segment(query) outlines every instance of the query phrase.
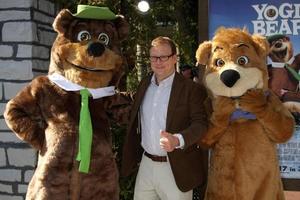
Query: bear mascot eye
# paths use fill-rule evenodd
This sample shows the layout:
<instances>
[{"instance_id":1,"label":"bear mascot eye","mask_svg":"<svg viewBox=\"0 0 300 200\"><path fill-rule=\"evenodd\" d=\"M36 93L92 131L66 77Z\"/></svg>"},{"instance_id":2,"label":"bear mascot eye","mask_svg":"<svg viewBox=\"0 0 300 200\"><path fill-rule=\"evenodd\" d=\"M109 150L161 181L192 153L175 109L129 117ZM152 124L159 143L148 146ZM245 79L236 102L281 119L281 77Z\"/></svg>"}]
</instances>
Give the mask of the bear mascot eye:
<instances>
[{"instance_id":1,"label":"bear mascot eye","mask_svg":"<svg viewBox=\"0 0 300 200\"><path fill-rule=\"evenodd\" d=\"M107 45L108 45L109 41L110 40L108 35L105 33L100 33L98 37L98 39L102 44Z\"/></svg>"},{"instance_id":2,"label":"bear mascot eye","mask_svg":"<svg viewBox=\"0 0 300 200\"><path fill-rule=\"evenodd\" d=\"M247 56L241 56L237 59L237 63L240 65L245 65L250 62L249 61L249 60Z\"/></svg>"},{"instance_id":3,"label":"bear mascot eye","mask_svg":"<svg viewBox=\"0 0 300 200\"><path fill-rule=\"evenodd\" d=\"M77 40L80 41L87 41L91 39L91 36L89 32L85 30L81 31L80 31L77 36Z\"/></svg>"},{"instance_id":4,"label":"bear mascot eye","mask_svg":"<svg viewBox=\"0 0 300 200\"><path fill-rule=\"evenodd\" d=\"M222 59L221 59L217 59L215 60L215 64L217 67L221 67L226 64L225 63Z\"/></svg>"}]
</instances>

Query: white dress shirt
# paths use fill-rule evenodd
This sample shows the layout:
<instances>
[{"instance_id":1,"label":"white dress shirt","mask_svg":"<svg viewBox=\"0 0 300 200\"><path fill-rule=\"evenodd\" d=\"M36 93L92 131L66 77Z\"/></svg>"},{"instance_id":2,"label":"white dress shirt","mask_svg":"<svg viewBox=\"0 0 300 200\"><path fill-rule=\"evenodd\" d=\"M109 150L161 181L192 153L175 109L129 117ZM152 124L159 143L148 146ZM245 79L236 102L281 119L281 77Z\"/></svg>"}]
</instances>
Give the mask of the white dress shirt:
<instances>
[{"instance_id":1,"label":"white dress shirt","mask_svg":"<svg viewBox=\"0 0 300 200\"><path fill-rule=\"evenodd\" d=\"M140 107L141 121L141 125L142 139L141 144L145 151L151 154L161 156L166 156L167 152L160 147L160 130L165 130L166 126L166 122L168 105L170 96L171 89L174 78L175 72L172 75L165 79L160 82L159 85L156 84L155 75L152 76L151 82L148 87Z\"/></svg>"}]
</instances>

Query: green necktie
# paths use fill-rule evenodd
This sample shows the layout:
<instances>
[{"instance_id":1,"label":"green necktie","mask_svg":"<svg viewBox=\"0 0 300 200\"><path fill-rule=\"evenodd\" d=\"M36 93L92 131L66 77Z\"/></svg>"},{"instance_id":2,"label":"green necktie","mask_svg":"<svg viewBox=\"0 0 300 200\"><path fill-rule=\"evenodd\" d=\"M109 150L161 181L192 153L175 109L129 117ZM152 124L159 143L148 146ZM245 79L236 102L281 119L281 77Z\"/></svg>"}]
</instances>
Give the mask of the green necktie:
<instances>
[{"instance_id":1,"label":"green necktie","mask_svg":"<svg viewBox=\"0 0 300 200\"><path fill-rule=\"evenodd\" d=\"M90 93L87 89L82 89L84 90L80 90L81 98L80 123L79 121L79 148L76 160L80 161L79 170L80 172L87 173L89 172L90 161L91 157L92 137L93 130L92 129L92 125L89 108L89 105L88 105Z\"/></svg>"},{"instance_id":2,"label":"green necktie","mask_svg":"<svg viewBox=\"0 0 300 200\"><path fill-rule=\"evenodd\" d=\"M300 81L300 75L299 74L294 68L290 67L290 65L289 64L285 64L286 69L291 73L296 80Z\"/></svg>"}]
</instances>

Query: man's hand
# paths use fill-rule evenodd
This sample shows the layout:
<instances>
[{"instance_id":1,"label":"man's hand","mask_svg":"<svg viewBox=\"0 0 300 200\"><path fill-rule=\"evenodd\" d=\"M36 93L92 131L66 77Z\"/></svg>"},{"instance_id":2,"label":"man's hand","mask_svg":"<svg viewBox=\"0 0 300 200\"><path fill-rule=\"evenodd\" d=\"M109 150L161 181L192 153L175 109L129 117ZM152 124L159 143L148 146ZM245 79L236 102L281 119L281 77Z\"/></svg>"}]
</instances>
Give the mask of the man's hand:
<instances>
[{"instance_id":1,"label":"man's hand","mask_svg":"<svg viewBox=\"0 0 300 200\"><path fill-rule=\"evenodd\" d=\"M160 139L160 144L161 148L167 151L168 152L172 152L175 148L175 147L179 146L180 143L178 138L169 133L165 131L161 131L160 134L161 138Z\"/></svg>"}]
</instances>

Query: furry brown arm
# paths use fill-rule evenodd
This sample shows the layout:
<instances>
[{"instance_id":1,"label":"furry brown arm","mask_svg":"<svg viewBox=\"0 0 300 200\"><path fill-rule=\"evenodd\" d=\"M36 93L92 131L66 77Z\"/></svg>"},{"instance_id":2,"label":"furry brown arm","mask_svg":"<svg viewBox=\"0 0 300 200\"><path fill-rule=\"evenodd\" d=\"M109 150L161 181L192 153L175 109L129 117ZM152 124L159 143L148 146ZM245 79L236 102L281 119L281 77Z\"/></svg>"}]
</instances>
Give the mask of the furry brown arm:
<instances>
[{"instance_id":1,"label":"furry brown arm","mask_svg":"<svg viewBox=\"0 0 300 200\"><path fill-rule=\"evenodd\" d=\"M233 100L231 98L219 96L220 97L216 97L213 101L213 112L210 118L209 128L205 135L201 139L199 143L201 146L207 148L213 146L225 132L229 124L230 117L235 108L235 104Z\"/></svg>"},{"instance_id":2,"label":"furry brown arm","mask_svg":"<svg viewBox=\"0 0 300 200\"><path fill-rule=\"evenodd\" d=\"M285 142L292 136L294 129L294 121L293 117L289 111L283 106L281 102L275 94L271 93L266 97L262 90L249 90L245 95L241 97L240 102L240 106L243 110L254 113L259 121L265 129L268 136L273 142L280 143Z\"/></svg>"},{"instance_id":3,"label":"furry brown arm","mask_svg":"<svg viewBox=\"0 0 300 200\"><path fill-rule=\"evenodd\" d=\"M44 136L45 124L46 124L41 113L40 108L37 102L35 89L32 88L32 83L26 87L7 103L5 112L4 113L4 117L9 128L11 128L13 132L15 132L19 138L27 142L32 146L38 150L40 150L43 144L45 135Z\"/></svg>"},{"instance_id":4,"label":"furry brown arm","mask_svg":"<svg viewBox=\"0 0 300 200\"><path fill-rule=\"evenodd\" d=\"M128 93L120 92L111 97L107 98L105 102L105 107L109 116L111 119L112 120L118 124L127 124L129 121L129 116L131 108L132 98L130 94Z\"/></svg>"}]
</instances>

